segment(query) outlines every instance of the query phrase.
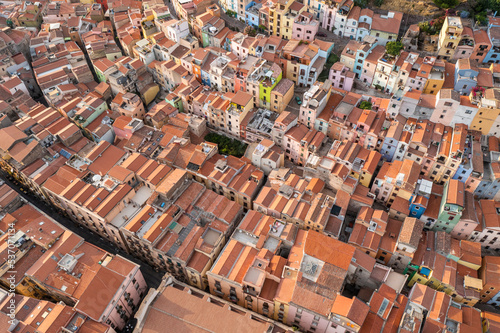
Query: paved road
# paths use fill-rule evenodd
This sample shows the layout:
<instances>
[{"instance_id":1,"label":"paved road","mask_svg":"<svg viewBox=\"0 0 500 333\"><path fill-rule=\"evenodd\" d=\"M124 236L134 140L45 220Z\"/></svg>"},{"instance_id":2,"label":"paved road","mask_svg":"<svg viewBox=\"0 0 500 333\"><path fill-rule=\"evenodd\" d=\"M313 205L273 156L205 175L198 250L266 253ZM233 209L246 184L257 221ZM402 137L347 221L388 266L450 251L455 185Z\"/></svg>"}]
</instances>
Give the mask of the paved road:
<instances>
[{"instance_id":1,"label":"paved road","mask_svg":"<svg viewBox=\"0 0 500 333\"><path fill-rule=\"evenodd\" d=\"M365 83L358 79L355 79L354 82L353 88L350 90L353 92L364 95L368 95L377 97L382 98L389 98L392 96L390 95L370 87L365 84Z\"/></svg>"},{"instance_id":2,"label":"paved road","mask_svg":"<svg viewBox=\"0 0 500 333\"><path fill-rule=\"evenodd\" d=\"M157 288L161 282L163 274L156 271L149 265L141 261L117 248L113 244L88 230L76 224L69 219L62 216L52 207L39 200L39 199L28 193L28 194L21 191L19 186L15 184L10 180L4 174L0 172L0 179L4 180L8 185L20 194L23 198L68 229L82 237L88 242L99 247L108 252L114 254L118 254L126 258L139 265L142 272L147 283L150 288Z\"/></svg>"},{"instance_id":3,"label":"paved road","mask_svg":"<svg viewBox=\"0 0 500 333\"><path fill-rule=\"evenodd\" d=\"M331 31L327 30L323 28L319 28L319 30L317 31L324 33L328 37L315 37L318 38L318 39L334 43L333 53L337 54L340 58L340 56L344 48L350 40L349 38L340 37L335 34Z\"/></svg>"}]
</instances>

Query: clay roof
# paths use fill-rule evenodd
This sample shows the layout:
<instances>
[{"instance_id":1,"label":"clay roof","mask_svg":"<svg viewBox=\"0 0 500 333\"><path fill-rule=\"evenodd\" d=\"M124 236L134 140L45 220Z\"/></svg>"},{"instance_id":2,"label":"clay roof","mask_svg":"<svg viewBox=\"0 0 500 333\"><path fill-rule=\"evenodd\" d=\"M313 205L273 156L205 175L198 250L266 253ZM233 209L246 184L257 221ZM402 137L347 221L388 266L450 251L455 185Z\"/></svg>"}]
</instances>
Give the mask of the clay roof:
<instances>
[{"instance_id":1,"label":"clay roof","mask_svg":"<svg viewBox=\"0 0 500 333\"><path fill-rule=\"evenodd\" d=\"M266 322L254 320L248 315L242 315L231 310L226 306L215 305L208 301L208 297L204 297L200 298L185 291L169 285L164 291L160 292L149 307L144 322L144 327L142 328L144 332L159 332L163 330L167 327L173 332L206 332L223 333L229 331L236 331L244 333L263 332L267 332L271 324Z\"/></svg>"},{"instance_id":2,"label":"clay roof","mask_svg":"<svg viewBox=\"0 0 500 333\"><path fill-rule=\"evenodd\" d=\"M399 237L399 242L411 245L412 247L417 248L420 240L422 230L425 223L415 218L407 217L404 221Z\"/></svg>"}]
</instances>

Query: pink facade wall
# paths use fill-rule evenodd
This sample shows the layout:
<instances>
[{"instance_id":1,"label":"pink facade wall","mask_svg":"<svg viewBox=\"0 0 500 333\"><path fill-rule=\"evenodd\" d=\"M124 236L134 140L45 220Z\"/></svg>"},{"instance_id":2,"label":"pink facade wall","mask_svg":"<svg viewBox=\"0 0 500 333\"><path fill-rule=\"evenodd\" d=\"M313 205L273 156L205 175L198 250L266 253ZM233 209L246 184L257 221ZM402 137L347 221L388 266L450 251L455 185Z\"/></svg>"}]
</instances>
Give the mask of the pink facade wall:
<instances>
[{"instance_id":1,"label":"pink facade wall","mask_svg":"<svg viewBox=\"0 0 500 333\"><path fill-rule=\"evenodd\" d=\"M460 104L459 102L447 100L439 100L436 104L435 109L431 116L430 120L436 123L440 123L446 126L449 126L453 119L455 114L456 110ZM449 106L445 105L446 102L453 104Z\"/></svg>"},{"instance_id":2,"label":"pink facade wall","mask_svg":"<svg viewBox=\"0 0 500 333\"><path fill-rule=\"evenodd\" d=\"M299 159L300 152L301 146L300 148L300 143L292 140L287 136L285 136L284 139L284 147L286 156L291 160L295 161L296 163Z\"/></svg>"},{"instance_id":3,"label":"pink facade wall","mask_svg":"<svg viewBox=\"0 0 500 333\"><path fill-rule=\"evenodd\" d=\"M300 316L299 325L295 321L298 309L290 304L288 311L287 321L286 324L290 326L299 326L300 330L305 332L309 331L313 328L312 323L314 320L315 315L306 311L301 311ZM323 317L319 316L319 320L316 321L317 325L314 331L316 333L346 333L346 328L332 321L327 320Z\"/></svg>"},{"instance_id":4,"label":"pink facade wall","mask_svg":"<svg viewBox=\"0 0 500 333\"><path fill-rule=\"evenodd\" d=\"M233 42L231 45L232 51L238 58L242 59L247 57L249 52L248 48L245 48L238 44Z\"/></svg>"},{"instance_id":5,"label":"pink facade wall","mask_svg":"<svg viewBox=\"0 0 500 333\"><path fill-rule=\"evenodd\" d=\"M410 78L407 80L406 87L408 87L416 90L423 91L423 89L427 80L428 79L425 79L420 77L416 77L414 78Z\"/></svg>"},{"instance_id":6,"label":"pink facade wall","mask_svg":"<svg viewBox=\"0 0 500 333\"><path fill-rule=\"evenodd\" d=\"M333 29L334 25L337 8L329 8L328 6L324 6L326 7L323 7L324 11L323 19L321 23L323 28L330 31Z\"/></svg>"},{"instance_id":7,"label":"pink facade wall","mask_svg":"<svg viewBox=\"0 0 500 333\"><path fill-rule=\"evenodd\" d=\"M331 68L329 75L329 79L332 83L335 88L337 88L349 91L353 88L352 87L354 81L354 77L347 77L343 72L345 71L336 71L332 69ZM346 69L345 66L344 69Z\"/></svg>"},{"instance_id":8,"label":"pink facade wall","mask_svg":"<svg viewBox=\"0 0 500 333\"><path fill-rule=\"evenodd\" d=\"M292 31L293 39L312 41L318 31L318 22L313 22L316 24L310 24L296 23L294 22Z\"/></svg>"},{"instance_id":9,"label":"pink facade wall","mask_svg":"<svg viewBox=\"0 0 500 333\"><path fill-rule=\"evenodd\" d=\"M473 48L467 45L457 46L455 53L453 57L453 59L463 59L470 58L471 54L472 56Z\"/></svg>"},{"instance_id":10,"label":"pink facade wall","mask_svg":"<svg viewBox=\"0 0 500 333\"><path fill-rule=\"evenodd\" d=\"M125 318L121 318L116 308L117 306L121 305L128 318L132 318L134 312L131 305L130 306L125 298L125 293L131 294L129 298L133 300L132 305L137 307L140 303L141 299L141 293L145 294L147 290L147 285L139 268L137 267L135 272L132 276L128 275L125 278L122 285L126 286L125 289L119 288L117 292L104 311L101 316L105 316L105 320L100 320L103 318L93 318L94 320L106 323L108 319L116 328L121 329L126 325ZM96 302L100 301L98 295L99 291L96 291ZM106 281L108 284L113 285L112 281ZM135 278L135 284L132 282Z\"/></svg>"},{"instance_id":11,"label":"pink facade wall","mask_svg":"<svg viewBox=\"0 0 500 333\"><path fill-rule=\"evenodd\" d=\"M374 74L376 69L376 64L365 61L360 79L361 81L368 85L371 85L373 81Z\"/></svg>"},{"instance_id":12,"label":"pink facade wall","mask_svg":"<svg viewBox=\"0 0 500 333\"><path fill-rule=\"evenodd\" d=\"M470 220L466 220L463 219L459 220L459 221L451 232L450 235L455 238L460 239L468 239L469 237L473 232L474 231L477 224Z\"/></svg>"}]
</instances>

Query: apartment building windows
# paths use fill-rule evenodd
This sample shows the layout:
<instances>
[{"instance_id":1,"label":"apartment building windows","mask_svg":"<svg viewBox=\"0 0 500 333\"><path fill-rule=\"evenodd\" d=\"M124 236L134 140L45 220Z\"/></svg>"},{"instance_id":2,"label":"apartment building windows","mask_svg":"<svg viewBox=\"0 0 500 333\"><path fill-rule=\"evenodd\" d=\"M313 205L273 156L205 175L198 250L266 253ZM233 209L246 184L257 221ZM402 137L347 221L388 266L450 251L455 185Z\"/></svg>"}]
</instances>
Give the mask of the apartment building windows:
<instances>
[{"instance_id":1,"label":"apartment building windows","mask_svg":"<svg viewBox=\"0 0 500 333\"><path fill-rule=\"evenodd\" d=\"M234 287L230 287L230 294L229 298L232 302L237 303L239 299L237 298L236 291Z\"/></svg>"}]
</instances>

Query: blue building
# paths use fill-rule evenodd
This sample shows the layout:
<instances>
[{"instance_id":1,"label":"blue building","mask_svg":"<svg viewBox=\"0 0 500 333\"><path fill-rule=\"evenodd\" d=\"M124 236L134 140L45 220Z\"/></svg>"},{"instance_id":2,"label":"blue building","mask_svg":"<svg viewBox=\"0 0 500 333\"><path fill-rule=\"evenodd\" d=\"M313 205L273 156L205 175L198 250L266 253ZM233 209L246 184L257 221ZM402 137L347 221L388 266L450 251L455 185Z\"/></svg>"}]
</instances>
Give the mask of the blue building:
<instances>
[{"instance_id":1,"label":"blue building","mask_svg":"<svg viewBox=\"0 0 500 333\"><path fill-rule=\"evenodd\" d=\"M483 160L482 156L481 143L478 141L469 139L469 144L465 145L462 163L458 166L457 170L452 178L460 181L465 184L471 175L475 178L478 179L482 178L483 166ZM476 157L475 161L473 157ZM475 162L473 165L473 160Z\"/></svg>"},{"instance_id":2,"label":"blue building","mask_svg":"<svg viewBox=\"0 0 500 333\"><path fill-rule=\"evenodd\" d=\"M488 26L487 33L491 43L491 48L488 52L483 61L483 63L500 63L500 20L490 18Z\"/></svg>"},{"instance_id":3,"label":"blue building","mask_svg":"<svg viewBox=\"0 0 500 333\"><path fill-rule=\"evenodd\" d=\"M404 128L404 124L396 120L394 120L391 124L388 130L380 151L382 158L389 162L392 162L398 146Z\"/></svg>"},{"instance_id":4,"label":"blue building","mask_svg":"<svg viewBox=\"0 0 500 333\"><path fill-rule=\"evenodd\" d=\"M490 40L492 46L490 50L488 52L483 61L485 63L500 63L500 27L496 26L493 26L488 28L487 33Z\"/></svg>"},{"instance_id":5,"label":"blue building","mask_svg":"<svg viewBox=\"0 0 500 333\"><path fill-rule=\"evenodd\" d=\"M251 1L246 5L245 10L246 22L249 26L258 27L259 25L259 11L262 6L262 4L260 3L256 3L255 1Z\"/></svg>"},{"instance_id":6,"label":"blue building","mask_svg":"<svg viewBox=\"0 0 500 333\"><path fill-rule=\"evenodd\" d=\"M477 77L479 74L479 70L475 62L468 59L459 59L455 66L455 80L454 89L462 94L468 95L473 88L477 86Z\"/></svg>"},{"instance_id":7,"label":"blue building","mask_svg":"<svg viewBox=\"0 0 500 333\"><path fill-rule=\"evenodd\" d=\"M500 176L498 175L500 170L500 162L493 162L491 163L485 163L483 177L480 183L477 187L474 192L474 196L480 199L487 199L489 200L494 199L497 193L500 188Z\"/></svg>"},{"instance_id":8,"label":"blue building","mask_svg":"<svg viewBox=\"0 0 500 333\"><path fill-rule=\"evenodd\" d=\"M201 78L202 84L207 86L211 86L210 81L210 70L212 62L216 60L217 57L218 56L212 53L209 53L201 67Z\"/></svg>"},{"instance_id":9,"label":"blue building","mask_svg":"<svg viewBox=\"0 0 500 333\"><path fill-rule=\"evenodd\" d=\"M410 198L410 206L409 204L410 217L414 217L418 219L423 215L426 209L432 192L432 188L433 184L432 182L424 179L420 179L417 181L417 185L414 192Z\"/></svg>"},{"instance_id":10,"label":"blue building","mask_svg":"<svg viewBox=\"0 0 500 333\"><path fill-rule=\"evenodd\" d=\"M360 45L356 51L355 62L352 70L355 74L356 78L360 78L363 68L365 60L371 52L377 45L377 39L372 36L365 36L362 42L355 42Z\"/></svg>"},{"instance_id":11,"label":"blue building","mask_svg":"<svg viewBox=\"0 0 500 333\"><path fill-rule=\"evenodd\" d=\"M465 183L472 173L473 169L472 168L472 164L469 160L467 163L461 163L459 166L452 179L455 179Z\"/></svg>"}]
</instances>

